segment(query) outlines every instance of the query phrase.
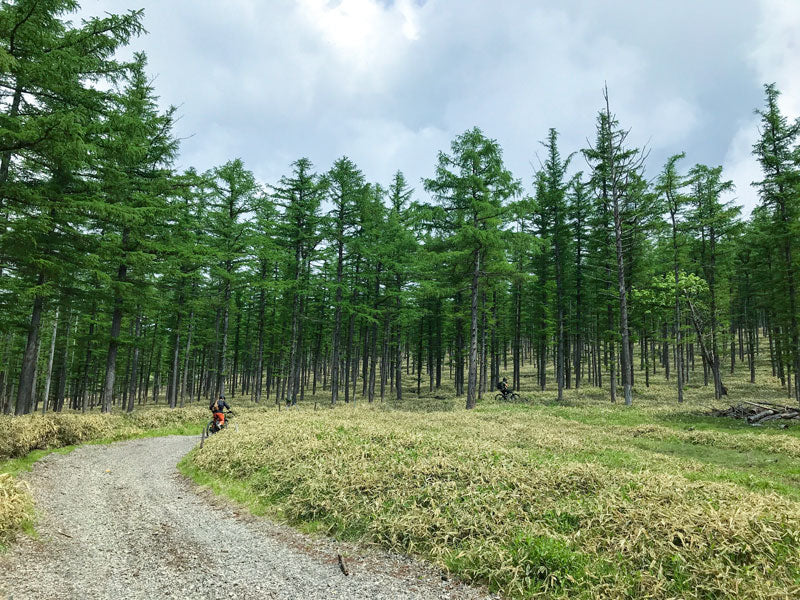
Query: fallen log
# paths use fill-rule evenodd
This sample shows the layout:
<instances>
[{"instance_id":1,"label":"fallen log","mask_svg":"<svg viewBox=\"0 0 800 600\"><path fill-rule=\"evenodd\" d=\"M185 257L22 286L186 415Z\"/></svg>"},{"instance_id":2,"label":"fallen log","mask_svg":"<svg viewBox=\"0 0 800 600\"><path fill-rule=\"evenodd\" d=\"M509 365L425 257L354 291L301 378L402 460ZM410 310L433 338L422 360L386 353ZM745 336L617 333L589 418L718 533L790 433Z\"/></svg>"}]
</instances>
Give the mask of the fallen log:
<instances>
[{"instance_id":1,"label":"fallen log","mask_svg":"<svg viewBox=\"0 0 800 600\"><path fill-rule=\"evenodd\" d=\"M749 401L739 401L741 402L726 409L716 409L710 413L715 416L745 419L750 425L757 426L775 420L800 420L800 409L766 402L762 403L758 403Z\"/></svg>"},{"instance_id":2,"label":"fallen log","mask_svg":"<svg viewBox=\"0 0 800 600\"><path fill-rule=\"evenodd\" d=\"M800 412L800 408L792 407L780 404L773 403L769 402L764 402L760 404L748 401L742 400L742 403L758 407L764 409L770 409L774 410L776 408L783 410L795 412Z\"/></svg>"},{"instance_id":3,"label":"fallen log","mask_svg":"<svg viewBox=\"0 0 800 600\"><path fill-rule=\"evenodd\" d=\"M768 422L774 420L780 419L783 417L779 414L773 414L766 416L757 421L759 423L763 423ZM755 421L750 421L753 422Z\"/></svg>"},{"instance_id":4,"label":"fallen log","mask_svg":"<svg viewBox=\"0 0 800 600\"><path fill-rule=\"evenodd\" d=\"M765 410L750 416L746 417L749 422L754 422L762 420L764 418L775 414L775 411L771 409L767 409Z\"/></svg>"}]
</instances>

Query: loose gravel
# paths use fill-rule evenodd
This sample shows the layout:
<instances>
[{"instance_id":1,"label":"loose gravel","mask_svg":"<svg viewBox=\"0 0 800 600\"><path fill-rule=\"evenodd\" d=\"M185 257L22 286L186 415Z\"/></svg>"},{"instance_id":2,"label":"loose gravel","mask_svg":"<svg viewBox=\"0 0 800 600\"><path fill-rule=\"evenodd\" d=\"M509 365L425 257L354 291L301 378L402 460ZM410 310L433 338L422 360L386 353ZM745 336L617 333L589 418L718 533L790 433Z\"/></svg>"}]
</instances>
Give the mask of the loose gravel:
<instances>
[{"instance_id":1,"label":"loose gravel","mask_svg":"<svg viewBox=\"0 0 800 600\"><path fill-rule=\"evenodd\" d=\"M196 437L171 436L81 448L66 455L52 454L38 462L27 478L37 504L37 538L23 537L11 550L0 556L0 597L10 600L185 599L462 599L490 598L487 592L448 579L433 567L408 558L363 547L310 537L250 514L187 481L176 470L175 464L198 442ZM341 553L347 576L341 570L337 555Z\"/></svg>"}]
</instances>

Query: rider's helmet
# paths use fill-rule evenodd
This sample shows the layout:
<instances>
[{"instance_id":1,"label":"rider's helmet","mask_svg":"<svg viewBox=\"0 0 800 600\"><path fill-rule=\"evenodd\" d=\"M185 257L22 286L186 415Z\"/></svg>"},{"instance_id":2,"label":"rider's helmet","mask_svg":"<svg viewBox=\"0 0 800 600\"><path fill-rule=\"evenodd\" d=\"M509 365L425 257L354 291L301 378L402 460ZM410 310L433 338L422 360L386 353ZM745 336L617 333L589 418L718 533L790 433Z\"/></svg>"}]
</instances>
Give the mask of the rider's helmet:
<instances>
[{"instance_id":1,"label":"rider's helmet","mask_svg":"<svg viewBox=\"0 0 800 600\"><path fill-rule=\"evenodd\" d=\"M503 382L507 382L507 378L505 376L503 379Z\"/></svg>"},{"instance_id":2,"label":"rider's helmet","mask_svg":"<svg viewBox=\"0 0 800 600\"><path fill-rule=\"evenodd\" d=\"M220 392L219 399L225 400L223 399L225 399L225 395L221 393Z\"/></svg>"}]
</instances>

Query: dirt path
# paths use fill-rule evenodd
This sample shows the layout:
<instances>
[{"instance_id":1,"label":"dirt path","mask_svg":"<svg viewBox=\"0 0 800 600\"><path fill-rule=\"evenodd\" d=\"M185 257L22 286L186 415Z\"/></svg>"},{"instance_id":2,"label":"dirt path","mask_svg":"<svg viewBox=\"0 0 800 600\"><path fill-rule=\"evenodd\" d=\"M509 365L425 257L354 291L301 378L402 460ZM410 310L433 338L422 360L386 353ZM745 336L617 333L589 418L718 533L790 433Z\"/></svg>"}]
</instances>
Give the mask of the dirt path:
<instances>
[{"instance_id":1,"label":"dirt path","mask_svg":"<svg viewBox=\"0 0 800 600\"><path fill-rule=\"evenodd\" d=\"M174 468L180 458L196 444L197 438L175 436L131 441L104 446L87 446L65 455L53 454L40 461L27 478L37 503L39 539L24 538L6 554L0 556L0 597L15 600L210 598L259 599L275 598L290 599L486 598L485 593L445 580L437 570L402 557L305 536L265 520L237 514L237 509L186 482ZM349 576L342 574L336 555L342 553Z\"/></svg>"}]
</instances>

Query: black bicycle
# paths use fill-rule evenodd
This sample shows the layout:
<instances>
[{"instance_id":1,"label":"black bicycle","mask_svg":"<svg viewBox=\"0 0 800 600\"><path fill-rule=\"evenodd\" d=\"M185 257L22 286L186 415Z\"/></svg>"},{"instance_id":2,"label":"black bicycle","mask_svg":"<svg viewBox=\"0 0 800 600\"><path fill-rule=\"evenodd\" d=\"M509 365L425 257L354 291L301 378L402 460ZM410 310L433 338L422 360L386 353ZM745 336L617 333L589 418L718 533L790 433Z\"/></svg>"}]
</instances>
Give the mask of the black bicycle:
<instances>
[{"instance_id":1,"label":"black bicycle","mask_svg":"<svg viewBox=\"0 0 800 600\"><path fill-rule=\"evenodd\" d=\"M497 393L494 398L496 402L516 402L523 401L523 399L517 392L509 391L504 393L502 392Z\"/></svg>"},{"instance_id":2,"label":"black bicycle","mask_svg":"<svg viewBox=\"0 0 800 600\"><path fill-rule=\"evenodd\" d=\"M201 449L205 440L212 435L224 429L228 428L231 417L235 416L232 410L224 413L226 417L222 423L217 423L216 419L212 418L204 428L201 437Z\"/></svg>"}]
</instances>

